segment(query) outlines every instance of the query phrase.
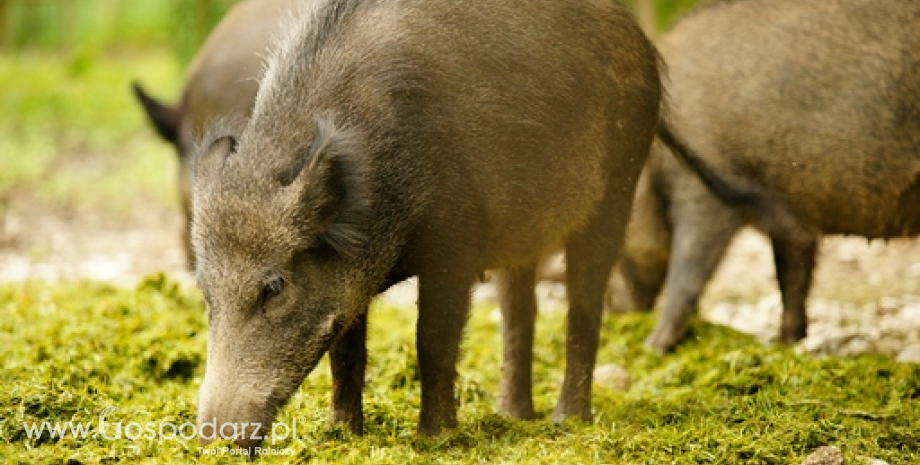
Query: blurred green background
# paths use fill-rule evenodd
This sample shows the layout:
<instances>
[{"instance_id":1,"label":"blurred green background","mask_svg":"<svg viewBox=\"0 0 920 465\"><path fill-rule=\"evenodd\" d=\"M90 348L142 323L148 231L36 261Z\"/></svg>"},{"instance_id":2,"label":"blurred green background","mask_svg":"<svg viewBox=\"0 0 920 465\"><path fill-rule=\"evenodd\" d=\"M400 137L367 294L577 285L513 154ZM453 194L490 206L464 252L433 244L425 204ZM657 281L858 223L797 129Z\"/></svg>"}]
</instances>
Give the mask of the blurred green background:
<instances>
[{"instance_id":1,"label":"blurred green background","mask_svg":"<svg viewBox=\"0 0 920 465\"><path fill-rule=\"evenodd\" d=\"M73 53L94 53L104 51L127 51L148 48L166 47L174 51L183 61L187 61L213 26L235 2L234 0L162 0L152 1L130 0L0 0L0 42L5 50L36 50Z\"/></svg>"},{"instance_id":2,"label":"blurred green background","mask_svg":"<svg viewBox=\"0 0 920 465\"><path fill-rule=\"evenodd\" d=\"M69 210L84 207L110 212L123 212L135 207L140 197L171 208L176 205L174 158L171 149L155 137L128 89L131 82L138 79L153 95L172 103L181 88L184 68L214 25L236 1L230 0L0 0L0 187L0 214L11 197L29 195L31 201ZM662 29L698 0L629 0L628 5L636 10L646 28Z\"/></svg>"},{"instance_id":3,"label":"blurred green background","mask_svg":"<svg viewBox=\"0 0 920 465\"><path fill-rule=\"evenodd\" d=\"M172 49L184 63L190 58L209 31L236 0L163 0L151 1L129 0L0 0L0 45L6 50L32 48L54 51L95 50L120 50L166 46ZM626 0L626 4L638 12L646 27L664 28L683 10L699 0Z\"/></svg>"}]
</instances>

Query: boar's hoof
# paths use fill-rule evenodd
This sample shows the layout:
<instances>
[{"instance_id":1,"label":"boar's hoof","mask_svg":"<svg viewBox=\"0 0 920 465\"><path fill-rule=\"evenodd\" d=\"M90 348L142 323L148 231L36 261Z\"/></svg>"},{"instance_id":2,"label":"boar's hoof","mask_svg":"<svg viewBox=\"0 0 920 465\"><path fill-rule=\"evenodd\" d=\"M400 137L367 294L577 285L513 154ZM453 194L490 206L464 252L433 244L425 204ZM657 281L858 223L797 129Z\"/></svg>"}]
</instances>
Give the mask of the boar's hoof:
<instances>
[{"instance_id":1,"label":"boar's hoof","mask_svg":"<svg viewBox=\"0 0 920 465\"><path fill-rule=\"evenodd\" d=\"M594 419L589 405L582 406L578 409L570 404L566 404L560 403L555 409L551 417L551 421L554 423L561 423L570 419L578 419L589 423Z\"/></svg>"},{"instance_id":2,"label":"boar's hoof","mask_svg":"<svg viewBox=\"0 0 920 465\"><path fill-rule=\"evenodd\" d=\"M360 412L356 414L349 412L335 411L330 422L330 426L334 428L340 428L338 427L347 428L352 433L356 435L363 435L363 416Z\"/></svg>"},{"instance_id":3,"label":"boar's hoof","mask_svg":"<svg viewBox=\"0 0 920 465\"><path fill-rule=\"evenodd\" d=\"M668 325L658 325L653 332L649 335L645 341L645 346L659 354L663 355L674 350L684 331L678 331Z\"/></svg>"},{"instance_id":4,"label":"boar's hoof","mask_svg":"<svg viewBox=\"0 0 920 465\"><path fill-rule=\"evenodd\" d=\"M803 339L807 336L807 326L802 325L795 327L784 327L781 329L780 340L783 344L787 345L791 345Z\"/></svg>"},{"instance_id":5,"label":"boar's hoof","mask_svg":"<svg viewBox=\"0 0 920 465\"><path fill-rule=\"evenodd\" d=\"M513 404L510 402L500 402L497 408L500 413L514 419L521 420L535 420L536 416L532 404L526 402L518 404Z\"/></svg>"},{"instance_id":6,"label":"boar's hoof","mask_svg":"<svg viewBox=\"0 0 920 465\"><path fill-rule=\"evenodd\" d=\"M423 419L418 423L417 432L417 436L430 437L435 437L441 434L444 429L455 429L458 424L455 416L453 419L446 419L443 421L427 421Z\"/></svg>"}]
</instances>

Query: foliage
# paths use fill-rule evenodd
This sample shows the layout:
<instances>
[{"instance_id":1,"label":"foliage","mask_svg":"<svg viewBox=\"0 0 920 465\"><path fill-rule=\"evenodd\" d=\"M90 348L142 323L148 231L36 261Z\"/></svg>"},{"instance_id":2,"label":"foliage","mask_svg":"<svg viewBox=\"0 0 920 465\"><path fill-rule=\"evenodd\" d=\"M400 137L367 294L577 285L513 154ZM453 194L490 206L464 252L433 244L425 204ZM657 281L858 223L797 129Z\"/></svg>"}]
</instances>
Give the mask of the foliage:
<instances>
[{"instance_id":1,"label":"foliage","mask_svg":"<svg viewBox=\"0 0 920 465\"><path fill-rule=\"evenodd\" d=\"M44 0L40 2L32 0L0 0L0 24L0 31L0 46L16 50L38 50L85 54L96 54L106 51L167 46L176 51L181 61L187 62L213 27L236 0L166 0L143 2L124 0Z\"/></svg>"},{"instance_id":2,"label":"foliage","mask_svg":"<svg viewBox=\"0 0 920 465\"><path fill-rule=\"evenodd\" d=\"M0 119L0 196L5 192L21 188L34 189L39 196L56 202L125 210L140 196L149 196L167 203L175 203L174 172L175 158L165 144L157 140L152 131L146 130L143 112L134 100L129 87L132 80L142 80L156 94L168 101L176 95L180 76L179 65L170 55L162 52L148 52L130 58L107 56L87 61L77 57L67 61L43 54L0 55L0 106L12 117Z\"/></svg>"},{"instance_id":3,"label":"foliage","mask_svg":"<svg viewBox=\"0 0 920 465\"><path fill-rule=\"evenodd\" d=\"M18 49L35 48L60 51L91 50L95 53L106 50L167 45L178 53L181 62L186 63L193 55L207 34L223 15L237 0L165 0L142 2L127 0L45 0L38 2L31 0L0 0L0 32L0 47ZM661 30L669 26L679 14L696 4L699 0L623 0L626 5L634 8L639 1L652 2L658 15L657 28Z\"/></svg>"},{"instance_id":4,"label":"foliage","mask_svg":"<svg viewBox=\"0 0 920 465\"><path fill-rule=\"evenodd\" d=\"M330 377L325 362L308 378L279 420L298 427L296 438L279 441L274 447L292 449L295 457L263 457L265 463L466 463L780 464L797 463L816 447L832 444L842 448L850 461L869 455L895 465L920 462L920 366L870 356L847 359L804 357L785 349L765 347L729 329L695 322L688 342L676 354L662 357L644 352L640 342L653 323L647 314L608 318L604 324L600 363L618 362L629 370L635 382L626 395L595 385L596 422L589 425L574 421L555 426L545 419L553 405L563 371L564 313L550 309L540 315L535 353L535 403L544 418L534 422L511 421L494 413L493 403L500 372L500 335L491 304L473 310L467 332L457 391L461 404L459 429L434 439L417 438L414 430L419 404L419 385L413 340L414 311L378 304L371 311L369 382L365 392L366 435L360 437L328 428ZM203 374L206 346L206 313L198 292L182 288L161 275L153 275L133 290L88 283L0 285L0 357L5 363L0 388L0 460L9 463L192 463L244 463L239 457L200 457L195 440L118 439L29 438L23 421L96 421L104 407L119 407L107 420L130 423L194 421L196 390Z\"/></svg>"}]
</instances>

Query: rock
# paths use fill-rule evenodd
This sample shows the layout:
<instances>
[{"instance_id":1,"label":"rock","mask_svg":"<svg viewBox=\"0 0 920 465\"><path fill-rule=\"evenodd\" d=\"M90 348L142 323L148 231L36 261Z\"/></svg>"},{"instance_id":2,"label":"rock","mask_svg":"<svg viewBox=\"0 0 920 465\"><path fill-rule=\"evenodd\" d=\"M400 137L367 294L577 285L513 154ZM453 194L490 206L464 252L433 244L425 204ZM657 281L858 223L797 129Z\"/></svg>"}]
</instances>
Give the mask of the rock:
<instances>
[{"instance_id":1,"label":"rock","mask_svg":"<svg viewBox=\"0 0 920 465\"><path fill-rule=\"evenodd\" d=\"M886 461L879 459L870 458L866 458L863 462L867 465L889 465Z\"/></svg>"},{"instance_id":2,"label":"rock","mask_svg":"<svg viewBox=\"0 0 920 465\"><path fill-rule=\"evenodd\" d=\"M381 295L380 299L388 305L396 307L410 307L415 305L418 299L418 285L417 278L411 278L403 282L393 286Z\"/></svg>"},{"instance_id":3,"label":"rock","mask_svg":"<svg viewBox=\"0 0 920 465\"><path fill-rule=\"evenodd\" d=\"M803 461L801 465L844 465L844 458L843 454L839 448L835 446L824 446L817 449Z\"/></svg>"},{"instance_id":4,"label":"rock","mask_svg":"<svg viewBox=\"0 0 920 465\"><path fill-rule=\"evenodd\" d=\"M900 314L900 318L906 326L914 328L920 328L920 302L912 302L902 307Z\"/></svg>"},{"instance_id":5,"label":"rock","mask_svg":"<svg viewBox=\"0 0 920 465\"><path fill-rule=\"evenodd\" d=\"M616 364L606 364L597 367L594 371L594 382L598 385L610 389L623 392L628 391L632 382L631 377L627 371L622 367Z\"/></svg>"},{"instance_id":6,"label":"rock","mask_svg":"<svg viewBox=\"0 0 920 465\"><path fill-rule=\"evenodd\" d=\"M901 351L898 355L896 359L898 362L907 363L920 363L920 344L916 344L907 347Z\"/></svg>"},{"instance_id":7,"label":"rock","mask_svg":"<svg viewBox=\"0 0 920 465\"><path fill-rule=\"evenodd\" d=\"M874 350L874 345L866 335L857 335L851 339L845 344L840 347L837 352L837 355L842 356L853 356L875 351Z\"/></svg>"}]
</instances>

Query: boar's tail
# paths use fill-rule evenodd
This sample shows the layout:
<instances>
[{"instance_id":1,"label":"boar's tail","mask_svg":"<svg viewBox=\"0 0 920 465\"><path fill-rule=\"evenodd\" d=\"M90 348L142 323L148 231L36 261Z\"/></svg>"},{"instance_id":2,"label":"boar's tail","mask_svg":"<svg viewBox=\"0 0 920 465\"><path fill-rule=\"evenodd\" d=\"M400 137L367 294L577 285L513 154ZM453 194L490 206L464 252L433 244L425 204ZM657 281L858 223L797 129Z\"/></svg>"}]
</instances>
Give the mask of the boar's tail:
<instances>
[{"instance_id":1,"label":"boar's tail","mask_svg":"<svg viewBox=\"0 0 920 465\"><path fill-rule=\"evenodd\" d=\"M658 137L677 157L685 165L722 201L732 206L752 211L772 237L785 239L797 243L805 243L813 241L815 236L790 210L786 205L761 186L740 177L716 172L714 168L708 164L669 126L667 121L662 121L658 130Z\"/></svg>"}]
</instances>

